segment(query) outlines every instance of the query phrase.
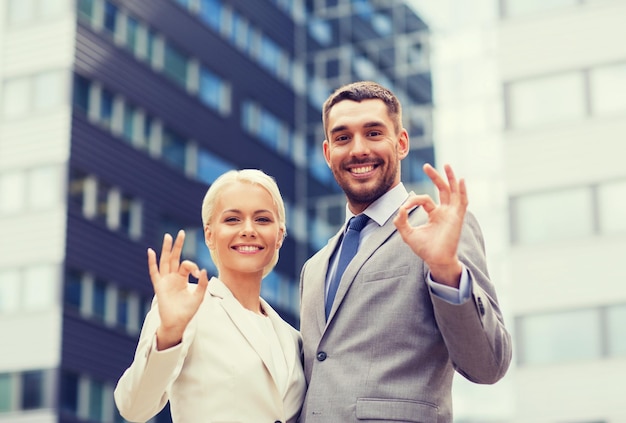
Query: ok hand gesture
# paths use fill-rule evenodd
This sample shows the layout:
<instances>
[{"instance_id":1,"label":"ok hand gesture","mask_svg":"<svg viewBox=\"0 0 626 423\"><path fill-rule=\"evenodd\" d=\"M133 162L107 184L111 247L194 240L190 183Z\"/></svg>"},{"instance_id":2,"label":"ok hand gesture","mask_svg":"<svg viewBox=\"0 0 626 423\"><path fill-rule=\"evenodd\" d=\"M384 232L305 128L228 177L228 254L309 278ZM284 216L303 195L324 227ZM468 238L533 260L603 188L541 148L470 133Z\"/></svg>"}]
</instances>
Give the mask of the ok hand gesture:
<instances>
[{"instance_id":1,"label":"ok hand gesture","mask_svg":"<svg viewBox=\"0 0 626 423\"><path fill-rule=\"evenodd\" d=\"M394 222L405 243L409 245L416 255L422 258L429 267L432 279L437 282L458 288L463 266L457 258L457 250L460 238L462 226L468 203L467 194L464 179L458 181L449 165L444 165L447 181L429 164L424 164L424 171L434 183L438 190L440 203L436 204L429 195L412 195L400 208ZM422 225L413 228L408 221L408 211L417 206L421 206L428 215L428 221Z\"/></svg>"},{"instance_id":2,"label":"ok hand gesture","mask_svg":"<svg viewBox=\"0 0 626 423\"><path fill-rule=\"evenodd\" d=\"M158 302L161 323L157 331L157 349L162 350L178 344L182 339L183 333L189 322L197 311L204 297L208 283L207 270L200 270L195 263L187 260L180 262L185 235L181 229L173 243L171 234L164 235L160 259L158 265L155 251L148 248L148 266L150 276ZM199 279L198 283L194 290L189 289L188 283L190 274Z\"/></svg>"}]
</instances>

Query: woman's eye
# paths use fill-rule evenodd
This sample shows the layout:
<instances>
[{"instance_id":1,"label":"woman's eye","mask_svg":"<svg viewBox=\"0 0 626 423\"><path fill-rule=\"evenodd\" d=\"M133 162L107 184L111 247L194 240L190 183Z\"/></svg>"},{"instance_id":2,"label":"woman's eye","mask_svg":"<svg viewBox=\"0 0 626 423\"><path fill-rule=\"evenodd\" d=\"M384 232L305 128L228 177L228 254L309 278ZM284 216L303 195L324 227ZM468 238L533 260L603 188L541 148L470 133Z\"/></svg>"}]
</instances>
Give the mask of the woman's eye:
<instances>
[{"instance_id":1,"label":"woman's eye","mask_svg":"<svg viewBox=\"0 0 626 423\"><path fill-rule=\"evenodd\" d=\"M266 217L261 217L257 218L257 221L261 223L270 223L273 221L270 218Z\"/></svg>"},{"instance_id":2,"label":"woman's eye","mask_svg":"<svg viewBox=\"0 0 626 423\"><path fill-rule=\"evenodd\" d=\"M235 217L228 217L224 219L224 222L231 223L238 222L239 219Z\"/></svg>"}]
</instances>

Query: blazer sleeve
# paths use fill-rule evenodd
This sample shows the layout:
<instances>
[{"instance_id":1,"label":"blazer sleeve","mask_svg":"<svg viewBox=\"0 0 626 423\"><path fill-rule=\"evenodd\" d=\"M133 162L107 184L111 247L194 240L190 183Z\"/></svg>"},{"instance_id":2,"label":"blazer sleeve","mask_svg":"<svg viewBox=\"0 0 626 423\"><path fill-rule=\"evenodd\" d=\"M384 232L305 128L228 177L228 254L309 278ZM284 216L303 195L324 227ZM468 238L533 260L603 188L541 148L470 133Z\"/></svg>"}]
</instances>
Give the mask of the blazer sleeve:
<instances>
[{"instance_id":1,"label":"blazer sleeve","mask_svg":"<svg viewBox=\"0 0 626 423\"><path fill-rule=\"evenodd\" d=\"M476 383L489 384L495 383L504 376L510 364L512 353L511 337L505 326L494 287L489 278L486 262L484 243L479 225L474 216L467 212L458 252L459 259L466 267L469 273L471 294L469 299L459 306L451 304L431 293L436 320L445 342L453 365L457 371L469 380Z\"/></svg>"},{"instance_id":2,"label":"blazer sleeve","mask_svg":"<svg viewBox=\"0 0 626 423\"><path fill-rule=\"evenodd\" d=\"M155 299L149 312L146 317L132 363L120 378L114 392L114 399L121 415L127 420L133 422L144 422L150 419L163 409L169 398L168 392L181 370L187 351L195 333L193 319L188 326L183 336L183 341L177 346L161 351L156 350L156 331L160 323L158 307Z\"/></svg>"}]
</instances>

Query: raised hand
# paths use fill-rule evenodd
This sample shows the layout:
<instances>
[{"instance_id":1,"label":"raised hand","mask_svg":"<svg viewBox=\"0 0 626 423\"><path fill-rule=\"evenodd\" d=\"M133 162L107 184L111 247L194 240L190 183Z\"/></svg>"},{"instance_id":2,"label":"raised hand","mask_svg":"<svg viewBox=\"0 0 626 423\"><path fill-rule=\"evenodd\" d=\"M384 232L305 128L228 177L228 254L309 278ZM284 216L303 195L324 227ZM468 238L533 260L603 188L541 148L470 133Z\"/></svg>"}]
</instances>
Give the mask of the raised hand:
<instances>
[{"instance_id":1,"label":"raised hand","mask_svg":"<svg viewBox=\"0 0 626 423\"><path fill-rule=\"evenodd\" d=\"M457 180L452 169L449 165L444 165L447 181L429 164L425 164L423 169L436 186L439 194L439 204L435 203L429 195L412 195L400 208L394 222L405 243L409 245L416 255L422 258L430 269L432 278L437 282L451 286L458 287L463 266L458 259L457 252L462 226L468 203L467 194L464 179ZM428 215L427 223L414 227L408 222L408 211L417 206L421 206Z\"/></svg>"},{"instance_id":2,"label":"raised hand","mask_svg":"<svg viewBox=\"0 0 626 423\"><path fill-rule=\"evenodd\" d=\"M148 248L148 266L150 276L157 299L161 324L157 330L157 349L162 350L178 344L182 339L183 333L189 322L195 314L203 300L208 283L207 270L200 270L195 263L187 260L180 262L185 235L184 231L180 230L173 242L171 234L165 234L163 241L160 259L158 265L155 251ZM190 274L198 279L198 283L194 290L189 289L188 283Z\"/></svg>"}]
</instances>

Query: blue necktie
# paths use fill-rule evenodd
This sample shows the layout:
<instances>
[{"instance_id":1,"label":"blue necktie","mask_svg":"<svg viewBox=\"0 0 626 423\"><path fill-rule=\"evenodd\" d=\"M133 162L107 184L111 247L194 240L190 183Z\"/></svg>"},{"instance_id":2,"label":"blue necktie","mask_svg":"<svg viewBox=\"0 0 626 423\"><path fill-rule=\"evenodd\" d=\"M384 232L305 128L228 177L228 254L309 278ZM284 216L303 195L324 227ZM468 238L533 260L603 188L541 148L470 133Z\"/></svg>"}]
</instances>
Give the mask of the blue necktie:
<instances>
[{"instance_id":1,"label":"blue necktie","mask_svg":"<svg viewBox=\"0 0 626 423\"><path fill-rule=\"evenodd\" d=\"M347 266L357 252L360 237L360 233L367 223L369 217L361 213L360 215L352 217L349 222L347 231L342 241L341 251L339 257L335 274L329 285L325 309L326 318L328 318L341 278Z\"/></svg>"}]
</instances>

